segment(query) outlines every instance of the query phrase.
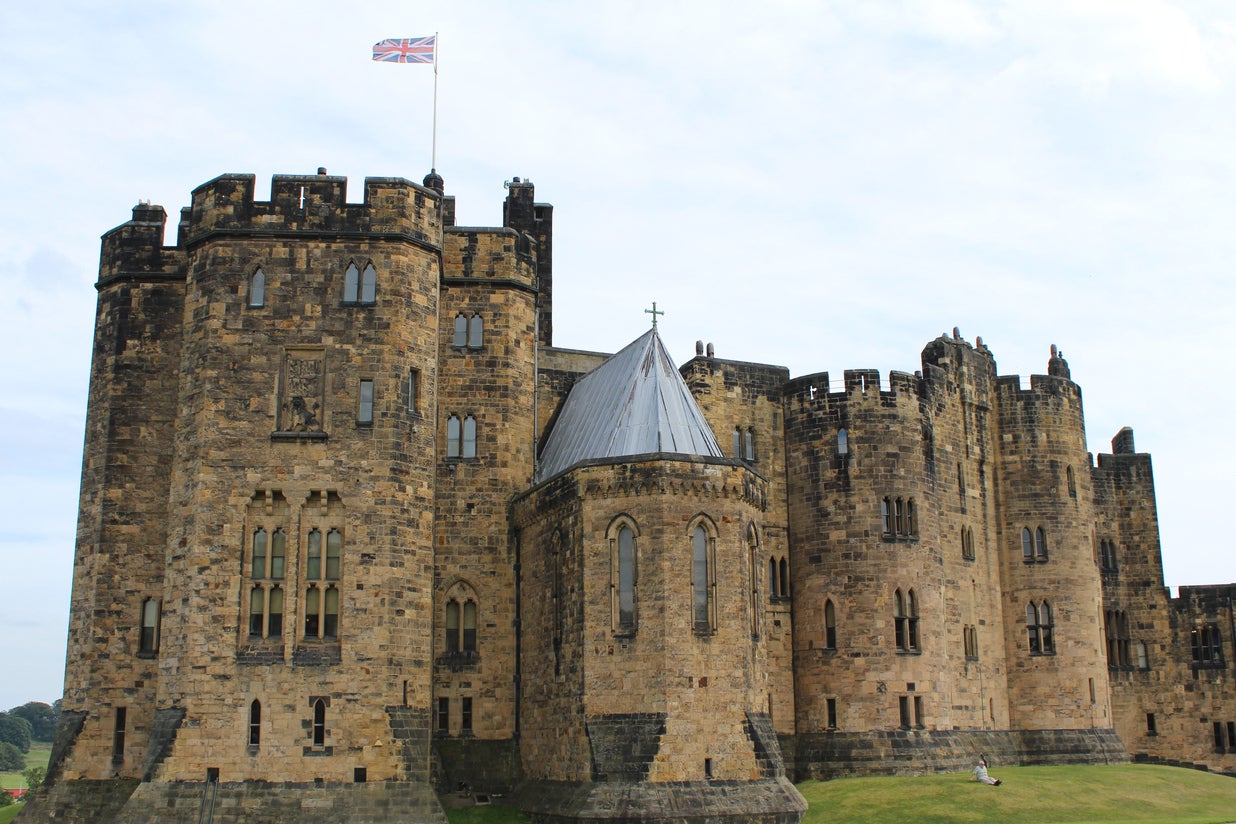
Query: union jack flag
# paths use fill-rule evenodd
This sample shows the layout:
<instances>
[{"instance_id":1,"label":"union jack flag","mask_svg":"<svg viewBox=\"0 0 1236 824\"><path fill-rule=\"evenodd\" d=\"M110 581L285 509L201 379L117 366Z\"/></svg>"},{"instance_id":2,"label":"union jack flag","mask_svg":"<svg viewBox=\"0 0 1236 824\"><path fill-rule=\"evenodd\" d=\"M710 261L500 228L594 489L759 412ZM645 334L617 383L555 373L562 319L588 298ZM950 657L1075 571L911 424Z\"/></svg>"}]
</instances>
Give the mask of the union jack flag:
<instances>
[{"instance_id":1,"label":"union jack flag","mask_svg":"<svg viewBox=\"0 0 1236 824\"><path fill-rule=\"evenodd\" d=\"M434 63L434 53L436 36L414 38L392 39L385 39L373 45L372 60L382 62L405 63Z\"/></svg>"}]
</instances>

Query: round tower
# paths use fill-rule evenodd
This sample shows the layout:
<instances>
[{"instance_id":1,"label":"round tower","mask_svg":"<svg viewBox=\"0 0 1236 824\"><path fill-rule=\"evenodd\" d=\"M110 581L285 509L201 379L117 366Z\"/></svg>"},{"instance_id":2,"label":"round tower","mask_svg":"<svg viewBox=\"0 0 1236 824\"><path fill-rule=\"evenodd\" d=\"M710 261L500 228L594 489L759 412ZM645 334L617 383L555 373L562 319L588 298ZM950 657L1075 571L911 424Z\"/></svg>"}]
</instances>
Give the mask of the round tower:
<instances>
[{"instance_id":1,"label":"round tower","mask_svg":"<svg viewBox=\"0 0 1236 824\"><path fill-rule=\"evenodd\" d=\"M1030 389L1022 389L1016 376L997 380L997 403L999 427L1000 549L1003 583L1011 726L1023 730L1111 728L1106 665L1102 637L1102 597L1100 577L1092 549L1095 518L1080 388L1071 381L1067 364L1053 345L1048 375L1032 375Z\"/></svg>"}]
</instances>

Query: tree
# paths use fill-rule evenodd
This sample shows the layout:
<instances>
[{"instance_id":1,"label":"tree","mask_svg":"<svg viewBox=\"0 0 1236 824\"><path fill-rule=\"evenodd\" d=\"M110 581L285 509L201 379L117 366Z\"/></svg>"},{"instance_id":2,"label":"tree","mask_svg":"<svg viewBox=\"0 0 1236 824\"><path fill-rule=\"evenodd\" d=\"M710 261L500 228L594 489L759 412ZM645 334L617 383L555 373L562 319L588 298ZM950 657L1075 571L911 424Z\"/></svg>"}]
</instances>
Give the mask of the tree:
<instances>
[{"instance_id":1,"label":"tree","mask_svg":"<svg viewBox=\"0 0 1236 824\"><path fill-rule=\"evenodd\" d=\"M46 776L46 768L40 765L36 765L27 768L22 771L22 775L30 791L37 790L43 783Z\"/></svg>"},{"instance_id":2,"label":"tree","mask_svg":"<svg viewBox=\"0 0 1236 824\"><path fill-rule=\"evenodd\" d=\"M50 705L42 702L32 701L10 710L8 714L26 719L32 727L31 734L32 740L50 742L54 740L59 718L59 702L55 705Z\"/></svg>"},{"instance_id":3,"label":"tree","mask_svg":"<svg viewBox=\"0 0 1236 824\"><path fill-rule=\"evenodd\" d=\"M25 766L25 758L21 751L9 742L0 742L0 770L16 772L22 770Z\"/></svg>"},{"instance_id":4,"label":"tree","mask_svg":"<svg viewBox=\"0 0 1236 824\"><path fill-rule=\"evenodd\" d=\"M12 805L14 801L10 793L0 788L0 808Z\"/></svg>"},{"instance_id":5,"label":"tree","mask_svg":"<svg viewBox=\"0 0 1236 824\"><path fill-rule=\"evenodd\" d=\"M0 742L6 742L11 744L23 753L29 751L31 742L31 723L24 718L6 713L0 713Z\"/></svg>"}]
</instances>

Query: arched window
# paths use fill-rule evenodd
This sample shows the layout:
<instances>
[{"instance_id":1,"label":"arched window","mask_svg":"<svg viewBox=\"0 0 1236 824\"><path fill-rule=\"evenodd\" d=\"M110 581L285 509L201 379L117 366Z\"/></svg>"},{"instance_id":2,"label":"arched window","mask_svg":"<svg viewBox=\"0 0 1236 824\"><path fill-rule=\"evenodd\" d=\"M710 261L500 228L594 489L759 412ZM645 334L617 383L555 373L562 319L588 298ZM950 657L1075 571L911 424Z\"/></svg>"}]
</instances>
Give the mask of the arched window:
<instances>
[{"instance_id":1,"label":"arched window","mask_svg":"<svg viewBox=\"0 0 1236 824\"><path fill-rule=\"evenodd\" d=\"M251 277L249 284L249 300L248 305L252 308L256 308L264 306L265 298L265 276L262 269L258 268Z\"/></svg>"},{"instance_id":2,"label":"arched window","mask_svg":"<svg viewBox=\"0 0 1236 824\"><path fill-rule=\"evenodd\" d=\"M286 552L286 532L280 528L274 531L271 537L270 570L269 578L280 580L284 578L285 574Z\"/></svg>"},{"instance_id":3,"label":"arched window","mask_svg":"<svg viewBox=\"0 0 1236 824\"><path fill-rule=\"evenodd\" d=\"M761 568L758 538L758 532L754 524L748 526L748 539L749 563L751 574L750 608L751 612L751 633L753 638L758 639L760 635L760 609L761 609L758 578Z\"/></svg>"},{"instance_id":4,"label":"arched window","mask_svg":"<svg viewBox=\"0 0 1236 824\"><path fill-rule=\"evenodd\" d=\"M1035 553L1037 562L1045 562L1048 558L1048 552L1047 541L1044 529L1040 526L1035 533Z\"/></svg>"},{"instance_id":5,"label":"arched window","mask_svg":"<svg viewBox=\"0 0 1236 824\"><path fill-rule=\"evenodd\" d=\"M463 427L462 458L471 459L476 457L477 439L477 427L475 418L469 415L464 418Z\"/></svg>"},{"instance_id":6,"label":"arched window","mask_svg":"<svg viewBox=\"0 0 1236 824\"><path fill-rule=\"evenodd\" d=\"M750 427L745 430L744 437L744 459L749 462L755 462L754 430Z\"/></svg>"},{"instance_id":7,"label":"arched window","mask_svg":"<svg viewBox=\"0 0 1236 824\"><path fill-rule=\"evenodd\" d=\"M1149 668L1148 663L1147 647L1143 642L1139 641L1136 644L1137 668L1141 670L1146 670Z\"/></svg>"},{"instance_id":8,"label":"arched window","mask_svg":"<svg viewBox=\"0 0 1236 824\"><path fill-rule=\"evenodd\" d=\"M976 556L974 546L973 530L969 527L961 527L962 558L966 560L974 560Z\"/></svg>"},{"instance_id":9,"label":"arched window","mask_svg":"<svg viewBox=\"0 0 1236 824\"><path fill-rule=\"evenodd\" d=\"M848 434L846 428L840 428L837 437L837 451L839 455L847 455L849 450L848 447Z\"/></svg>"},{"instance_id":10,"label":"arched window","mask_svg":"<svg viewBox=\"0 0 1236 824\"><path fill-rule=\"evenodd\" d=\"M1047 654L1054 653L1053 625L1051 609L1047 601L1037 604L1032 601L1027 606L1027 628L1029 639L1029 646L1032 654Z\"/></svg>"},{"instance_id":11,"label":"arched window","mask_svg":"<svg viewBox=\"0 0 1236 824\"><path fill-rule=\"evenodd\" d=\"M786 557L782 556L779 561L779 574L778 578L779 590L778 595L783 599L789 597L789 586L788 563Z\"/></svg>"},{"instance_id":12,"label":"arched window","mask_svg":"<svg viewBox=\"0 0 1236 824\"><path fill-rule=\"evenodd\" d=\"M248 732L247 742L250 747L256 747L260 745L261 729L261 703L256 699L251 702L249 709Z\"/></svg>"},{"instance_id":13,"label":"arched window","mask_svg":"<svg viewBox=\"0 0 1236 824\"><path fill-rule=\"evenodd\" d=\"M1023 560L1027 562L1033 562L1034 558L1034 550L1033 537L1029 528L1022 528L1021 535L1023 556Z\"/></svg>"},{"instance_id":14,"label":"arched window","mask_svg":"<svg viewBox=\"0 0 1236 824\"><path fill-rule=\"evenodd\" d=\"M316 699L313 705L312 736L312 746L315 748L321 748L325 746L326 733L326 705L324 699Z\"/></svg>"},{"instance_id":15,"label":"arched window","mask_svg":"<svg viewBox=\"0 0 1236 824\"><path fill-rule=\"evenodd\" d=\"M770 600L776 600L779 596L779 581L777 561L775 557L769 557L769 586Z\"/></svg>"},{"instance_id":16,"label":"arched window","mask_svg":"<svg viewBox=\"0 0 1236 824\"><path fill-rule=\"evenodd\" d=\"M837 645L837 633L835 607L832 600L828 599L825 603L824 611L825 633L825 647L828 649L836 649Z\"/></svg>"},{"instance_id":17,"label":"arched window","mask_svg":"<svg viewBox=\"0 0 1236 824\"><path fill-rule=\"evenodd\" d=\"M338 580L341 571L342 536L339 530L332 528L327 532L326 550L325 579L330 580Z\"/></svg>"},{"instance_id":18,"label":"arched window","mask_svg":"<svg viewBox=\"0 0 1236 824\"><path fill-rule=\"evenodd\" d=\"M252 578L259 579L266 577L266 565L268 541L267 532L259 527L254 533L252 543Z\"/></svg>"},{"instance_id":19,"label":"arched window","mask_svg":"<svg viewBox=\"0 0 1236 824\"><path fill-rule=\"evenodd\" d=\"M311 580L320 580L322 576L322 536L320 530L314 528L308 533L306 547L306 579Z\"/></svg>"},{"instance_id":20,"label":"arched window","mask_svg":"<svg viewBox=\"0 0 1236 824\"><path fill-rule=\"evenodd\" d=\"M350 263L345 271L344 288L344 295L343 299L344 303L359 303L359 271L355 263Z\"/></svg>"},{"instance_id":21,"label":"arched window","mask_svg":"<svg viewBox=\"0 0 1236 824\"><path fill-rule=\"evenodd\" d=\"M447 458L458 458L461 454L461 424L459 419L456 415L452 415L448 418L447 425Z\"/></svg>"},{"instance_id":22,"label":"arched window","mask_svg":"<svg viewBox=\"0 0 1236 824\"><path fill-rule=\"evenodd\" d=\"M709 633L716 630L715 565L715 538L705 526L706 521L698 522L691 531L692 559L692 611L694 630L699 633Z\"/></svg>"},{"instance_id":23,"label":"arched window","mask_svg":"<svg viewBox=\"0 0 1236 824\"><path fill-rule=\"evenodd\" d=\"M618 534L618 622L620 627L627 628L634 626L635 559L634 548L634 533L630 527L622 526Z\"/></svg>"},{"instance_id":24,"label":"arched window","mask_svg":"<svg viewBox=\"0 0 1236 824\"><path fill-rule=\"evenodd\" d=\"M157 652L159 644L159 629L161 613L161 604L159 600L154 598L146 598L142 604L140 637L139 646L139 653L148 654L153 654Z\"/></svg>"},{"instance_id":25,"label":"arched window","mask_svg":"<svg viewBox=\"0 0 1236 824\"><path fill-rule=\"evenodd\" d=\"M733 431L733 457L736 459L742 459L742 431L739 427L735 427Z\"/></svg>"},{"instance_id":26,"label":"arched window","mask_svg":"<svg viewBox=\"0 0 1236 824\"><path fill-rule=\"evenodd\" d=\"M478 349L483 347L483 318L479 315L474 315L469 319L468 328L467 346L471 349Z\"/></svg>"},{"instance_id":27,"label":"arched window","mask_svg":"<svg viewBox=\"0 0 1236 824\"><path fill-rule=\"evenodd\" d=\"M1077 496L1077 492L1074 474L1073 470L1071 466L1066 466L1066 480L1068 492L1070 496L1076 498Z\"/></svg>"},{"instance_id":28,"label":"arched window","mask_svg":"<svg viewBox=\"0 0 1236 824\"><path fill-rule=\"evenodd\" d=\"M454 324L453 347L464 348L467 344L467 317L461 313L455 317Z\"/></svg>"},{"instance_id":29,"label":"arched window","mask_svg":"<svg viewBox=\"0 0 1236 824\"><path fill-rule=\"evenodd\" d=\"M362 303L371 304L376 302L376 270L373 264L369 262L362 273L360 301Z\"/></svg>"}]
</instances>

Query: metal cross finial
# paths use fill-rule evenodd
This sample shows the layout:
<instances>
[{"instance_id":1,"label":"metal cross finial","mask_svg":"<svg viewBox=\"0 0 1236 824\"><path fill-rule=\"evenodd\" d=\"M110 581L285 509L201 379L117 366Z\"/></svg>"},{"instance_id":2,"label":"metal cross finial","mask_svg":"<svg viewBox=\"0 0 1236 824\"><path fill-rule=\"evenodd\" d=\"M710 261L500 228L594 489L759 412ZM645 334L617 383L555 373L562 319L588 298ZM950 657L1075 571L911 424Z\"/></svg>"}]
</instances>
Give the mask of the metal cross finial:
<instances>
[{"instance_id":1,"label":"metal cross finial","mask_svg":"<svg viewBox=\"0 0 1236 824\"><path fill-rule=\"evenodd\" d=\"M645 309L644 312L652 315L652 325L655 329L657 325L657 316L666 314L663 310L658 310L656 302L652 301L652 309Z\"/></svg>"}]
</instances>

